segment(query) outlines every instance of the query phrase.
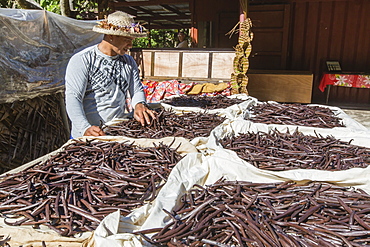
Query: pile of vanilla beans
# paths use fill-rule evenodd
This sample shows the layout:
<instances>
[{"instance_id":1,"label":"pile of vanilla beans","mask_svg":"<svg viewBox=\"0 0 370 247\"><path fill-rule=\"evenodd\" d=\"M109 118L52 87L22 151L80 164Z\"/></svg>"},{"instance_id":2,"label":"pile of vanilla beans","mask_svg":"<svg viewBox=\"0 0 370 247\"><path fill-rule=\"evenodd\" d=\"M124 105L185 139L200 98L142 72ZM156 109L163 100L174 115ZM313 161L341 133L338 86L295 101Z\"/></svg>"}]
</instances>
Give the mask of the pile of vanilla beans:
<instances>
[{"instance_id":1,"label":"pile of vanilla beans","mask_svg":"<svg viewBox=\"0 0 370 247\"><path fill-rule=\"evenodd\" d=\"M245 119L256 123L273 124L277 124L294 125L311 127L324 128L344 127L341 121L330 108L320 106L299 104L285 104L264 102L254 105L250 110L250 115L246 115Z\"/></svg>"},{"instance_id":2,"label":"pile of vanilla beans","mask_svg":"<svg viewBox=\"0 0 370 247\"><path fill-rule=\"evenodd\" d=\"M59 152L45 161L17 173L2 176L0 184L0 213L6 224L15 226L24 225L30 225L36 228L43 224L64 236L73 236L79 233L94 230L105 216L118 210L124 215L128 214L134 209L154 200L158 192L167 180L168 175L181 158L175 147L159 144L153 147L141 148L130 143L74 140L71 144L67 145L64 151Z\"/></svg>"},{"instance_id":3,"label":"pile of vanilla beans","mask_svg":"<svg viewBox=\"0 0 370 247\"><path fill-rule=\"evenodd\" d=\"M234 98L229 98L223 95L210 96L210 97L206 96L196 95L188 95L186 96L182 96L169 98L162 101L162 103L165 103L173 106L180 107L197 107L208 110L226 108L232 105L241 103L245 100Z\"/></svg>"},{"instance_id":4,"label":"pile of vanilla beans","mask_svg":"<svg viewBox=\"0 0 370 247\"><path fill-rule=\"evenodd\" d=\"M299 185L292 182L276 183L255 183L239 181L217 181L216 183L204 187L197 185L187 193L182 196L177 206L170 212L166 211L170 219L164 228L147 229L135 232L153 245L162 246L268 246L288 246L293 247L310 246L370 246L370 219L368 215L370 211L370 196L363 191L337 186L327 183L314 182L307 184Z\"/></svg>"},{"instance_id":5,"label":"pile of vanilla beans","mask_svg":"<svg viewBox=\"0 0 370 247\"><path fill-rule=\"evenodd\" d=\"M206 112L190 112L178 115L172 110L160 109L158 111L157 119L153 119L150 125L144 126L134 119L120 122L119 124L106 126L103 129L105 134L113 136L123 136L135 138L148 138L157 139L165 137L183 137L189 139L193 139L196 137L207 137L214 128L223 122L226 118L214 114L210 114Z\"/></svg>"},{"instance_id":6,"label":"pile of vanilla beans","mask_svg":"<svg viewBox=\"0 0 370 247\"><path fill-rule=\"evenodd\" d=\"M324 137L320 135L316 134L316 136L305 135L298 131L291 134L289 132L283 133L276 130L272 130L268 133L260 132L250 132L224 138L219 142L224 148L235 151L240 158L261 169L277 171L296 169L312 169L333 171L346 170L352 168L367 168L370 164L370 148L354 145L349 142L342 141L331 136Z\"/></svg>"}]
</instances>

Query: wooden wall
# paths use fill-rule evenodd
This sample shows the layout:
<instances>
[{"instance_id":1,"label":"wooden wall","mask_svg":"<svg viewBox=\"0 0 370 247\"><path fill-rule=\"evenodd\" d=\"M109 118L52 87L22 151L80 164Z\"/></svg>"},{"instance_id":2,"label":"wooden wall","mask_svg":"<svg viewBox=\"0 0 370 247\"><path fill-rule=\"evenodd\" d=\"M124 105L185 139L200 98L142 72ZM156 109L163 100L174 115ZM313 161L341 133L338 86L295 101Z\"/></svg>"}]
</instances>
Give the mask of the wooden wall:
<instances>
[{"instance_id":1,"label":"wooden wall","mask_svg":"<svg viewBox=\"0 0 370 247\"><path fill-rule=\"evenodd\" d=\"M370 71L370 1L366 0L336 0L330 1L298 0L293 2L292 6L293 24L291 36L291 55L289 59L291 69L310 70L314 72L315 76L314 81L313 98L319 100L324 99L324 94L318 90L319 82L323 71L325 71L325 60L339 60L343 71L360 72ZM365 104L370 102L370 89L355 89L339 87L333 87L331 93L331 101Z\"/></svg>"},{"instance_id":2,"label":"wooden wall","mask_svg":"<svg viewBox=\"0 0 370 247\"><path fill-rule=\"evenodd\" d=\"M322 73L326 71L325 60L338 60L341 64L342 70L350 72L370 72L370 0L249 0L248 15L252 20L254 37L250 59L250 70L282 70L307 71L313 74L312 103L325 103L326 95L318 89ZM232 29L239 19L240 9L239 0L192 0L192 25L197 28L199 43L197 48L226 48L230 49L237 44L237 35L233 35L230 40L225 34ZM365 89L338 87L332 87L329 102L338 102L348 104L370 105L370 89Z\"/></svg>"},{"instance_id":3,"label":"wooden wall","mask_svg":"<svg viewBox=\"0 0 370 247\"><path fill-rule=\"evenodd\" d=\"M221 0L194 0L193 19L193 26L198 29L198 41L197 48L231 48L237 44L238 40L237 34L230 37L226 34L238 23L240 10L239 7L239 0L233 0L229 1Z\"/></svg>"},{"instance_id":4,"label":"wooden wall","mask_svg":"<svg viewBox=\"0 0 370 247\"><path fill-rule=\"evenodd\" d=\"M150 79L159 80L163 79L167 80L174 79L189 81L230 81L231 74L233 71L232 61L235 56L235 50L228 50L190 49L142 49L141 51L143 60L140 66L141 76L146 79Z\"/></svg>"},{"instance_id":5,"label":"wooden wall","mask_svg":"<svg viewBox=\"0 0 370 247\"><path fill-rule=\"evenodd\" d=\"M314 75L314 80L312 94L312 98L313 102L321 103L325 101L325 94L321 92L318 88L322 73L326 70L325 63L326 60L338 60L341 64L342 70L350 72L370 72L370 0L292 0L282 5L289 5L290 12L288 48L286 54L286 64L284 69L289 70L311 71ZM366 104L370 105L370 89L364 89L337 87L333 87L330 96L330 102L338 102L346 104ZM258 8L268 7L268 5L258 5ZM253 70L253 58L251 58L251 67ZM260 42L258 46L264 46ZM266 69L277 69L267 67Z\"/></svg>"},{"instance_id":6,"label":"wooden wall","mask_svg":"<svg viewBox=\"0 0 370 247\"><path fill-rule=\"evenodd\" d=\"M253 35L252 48L252 52L250 56L250 63L251 69L258 69L283 70L287 69L287 60L290 25L291 18L290 17L290 4L276 4L274 5L261 5L251 6L249 11L248 16L252 21L252 29Z\"/></svg>"},{"instance_id":7,"label":"wooden wall","mask_svg":"<svg viewBox=\"0 0 370 247\"><path fill-rule=\"evenodd\" d=\"M160 81L176 79L185 83L192 82L202 83L209 82L214 83L225 82L229 82L234 71L232 62L235 56L235 51L230 49L136 49L130 51L130 55L132 55L138 63L141 77L145 80L151 80ZM248 88L249 95L263 101L274 101L286 103L311 103L313 74L303 71L298 71L270 70L266 71L260 70L249 71L248 78Z\"/></svg>"}]
</instances>

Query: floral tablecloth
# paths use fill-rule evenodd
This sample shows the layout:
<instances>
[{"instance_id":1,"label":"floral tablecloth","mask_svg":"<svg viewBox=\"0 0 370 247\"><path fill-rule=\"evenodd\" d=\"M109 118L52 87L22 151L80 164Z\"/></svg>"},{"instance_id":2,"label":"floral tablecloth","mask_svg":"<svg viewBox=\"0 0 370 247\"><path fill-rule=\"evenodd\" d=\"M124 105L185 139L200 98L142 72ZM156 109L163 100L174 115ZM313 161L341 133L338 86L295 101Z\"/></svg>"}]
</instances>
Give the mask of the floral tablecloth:
<instances>
[{"instance_id":1,"label":"floral tablecloth","mask_svg":"<svg viewBox=\"0 0 370 247\"><path fill-rule=\"evenodd\" d=\"M143 80L142 82L146 96L147 103L156 103L170 96L174 95L178 95L185 94L191 90L193 86L197 84L196 82L186 83L182 83L176 80L163 81ZM200 93L202 95L213 96L218 94L222 94L226 96L231 95L230 86L224 90L220 92Z\"/></svg>"},{"instance_id":2,"label":"floral tablecloth","mask_svg":"<svg viewBox=\"0 0 370 247\"><path fill-rule=\"evenodd\" d=\"M323 76L320 83L319 88L322 92L324 92L327 85L342 86L348 87L365 88L370 88L370 76L368 73L367 75L363 74L327 74L327 73L323 75Z\"/></svg>"}]
</instances>

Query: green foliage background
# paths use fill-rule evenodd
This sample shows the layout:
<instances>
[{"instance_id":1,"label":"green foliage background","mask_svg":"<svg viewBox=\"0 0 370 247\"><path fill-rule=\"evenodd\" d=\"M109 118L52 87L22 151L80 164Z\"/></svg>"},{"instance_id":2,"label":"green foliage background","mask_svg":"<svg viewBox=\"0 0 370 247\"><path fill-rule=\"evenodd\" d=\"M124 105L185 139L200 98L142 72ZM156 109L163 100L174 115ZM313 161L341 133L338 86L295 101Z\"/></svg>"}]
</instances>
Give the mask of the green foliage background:
<instances>
[{"instance_id":1,"label":"green foliage background","mask_svg":"<svg viewBox=\"0 0 370 247\"><path fill-rule=\"evenodd\" d=\"M54 13L61 14L59 2L61 1L57 0L35 0L36 2L40 4L40 5L43 9Z\"/></svg>"},{"instance_id":2,"label":"green foliage background","mask_svg":"<svg viewBox=\"0 0 370 247\"><path fill-rule=\"evenodd\" d=\"M13 3L15 1L9 0L0 0L0 8L14 8Z\"/></svg>"},{"instance_id":3,"label":"green foliage background","mask_svg":"<svg viewBox=\"0 0 370 247\"><path fill-rule=\"evenodd\" d=\"M176 46L178 42L177 37L177 33L181 30L175 29L160 29L156 30L152 29L154 30L150 30L150 35L147 36L149 37L142 38L138 38L134 40L133 45L134 48L172 48ZM187 32L186 30L182 30L182 31Z\"/></svg>"}]
</instances>

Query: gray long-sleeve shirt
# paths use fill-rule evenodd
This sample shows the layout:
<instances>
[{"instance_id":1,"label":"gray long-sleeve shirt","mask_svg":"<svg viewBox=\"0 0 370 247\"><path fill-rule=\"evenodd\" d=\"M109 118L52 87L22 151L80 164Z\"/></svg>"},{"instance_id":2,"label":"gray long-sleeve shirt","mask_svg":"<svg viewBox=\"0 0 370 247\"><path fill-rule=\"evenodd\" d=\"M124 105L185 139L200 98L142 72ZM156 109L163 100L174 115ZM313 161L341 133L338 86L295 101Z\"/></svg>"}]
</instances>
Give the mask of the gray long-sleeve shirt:
<instances>
[{"instance_id":1,"label":"gray long-sleeve shirt","mask_svg":"<svg viewBox=\"0 0 370 247\"><path fill-rule=\"evenodd\" d=\"M121 118L125 116L125 109L128 92L131 99L131 103L133 107L139 102L146 101L136 62L130 55L124 55L108 56L101 52L96 44L83 50L71 57L67 67L65 79L65 92L67 113L72 123L72 129L71 134L73 138L83 136L85 130L93 125L99 125L116 118Z\"/></svg>"}]
</instances>

